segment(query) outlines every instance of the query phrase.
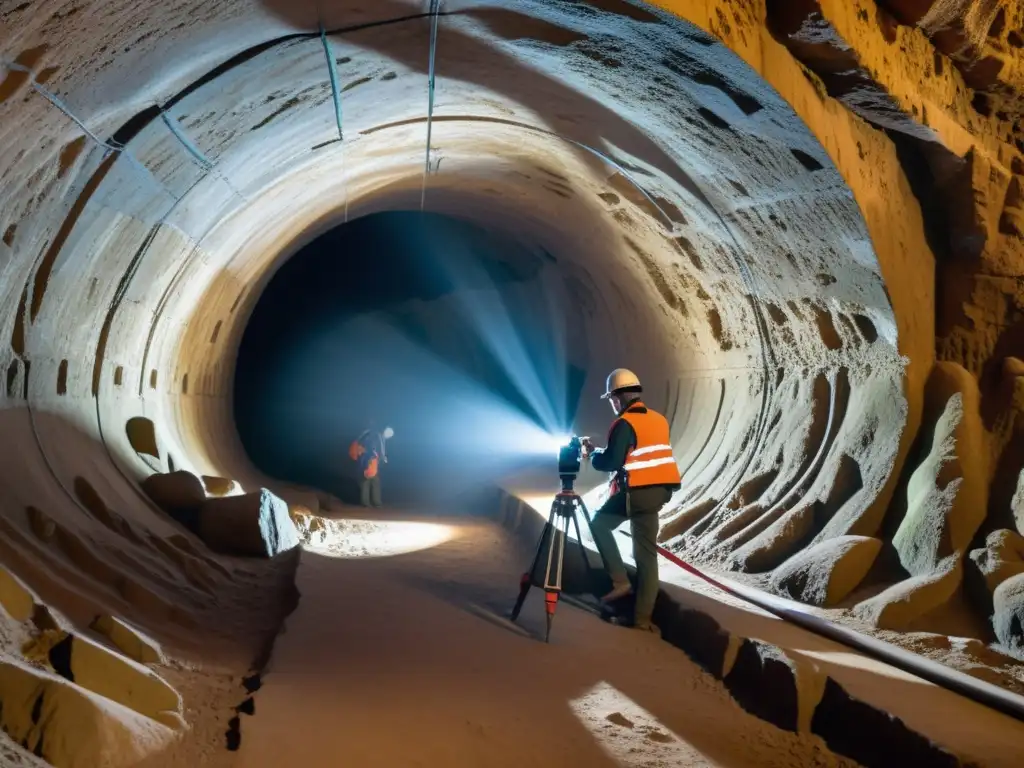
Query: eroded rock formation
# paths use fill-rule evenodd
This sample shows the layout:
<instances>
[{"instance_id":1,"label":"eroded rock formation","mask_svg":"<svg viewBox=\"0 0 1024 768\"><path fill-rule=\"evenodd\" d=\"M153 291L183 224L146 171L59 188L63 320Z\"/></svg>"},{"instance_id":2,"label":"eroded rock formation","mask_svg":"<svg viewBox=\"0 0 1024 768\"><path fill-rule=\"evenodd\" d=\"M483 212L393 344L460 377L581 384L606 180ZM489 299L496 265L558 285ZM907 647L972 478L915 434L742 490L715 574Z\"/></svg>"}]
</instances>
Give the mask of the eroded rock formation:
<instances>
[{"instance_id":1,"label":"eroded rock formation","mask_svg":"<svg viewBox=\"0 0 1024 768\"><path fill-rule=\"evenodd\" d=\"M248 505L229 494L267 488L295 507L317 510L317 495L272 482L250 465L236 437L230 411L231 361L249 314L273 268L313 235L344 219L383 209L426 207L524 235L553 255L536 284L557 283L568 295L590 390L628 357L673 423L686 484L664 516L665 544L706 566L732 568L796 598L827 605L856 599L856 613L882 627L906 627L959 594L974 567L992 600L968 598L1006 650L1022 655L1021 575L1008 576L1007 532L1024 533L1024 11L1021 2L826 0L446 3L430 56L431 22L411 1L313 2L155 3L42 1L0 6L0 334L6 383L0 394L5 450L0 461L0 558L38 597L6 611L13 639L70 637L97 621L117 652L168 675L160 660L116 627L139 625L166 653L200 655L190 637L222 625L218 607L236 596L241 616L200 653L220 659L222 676L235 681L262 656L292 595L287 566L226 561L154 505ZM32 668L12 640L0 676L5 731L32 748L48 744L30 714L42 705L49 727L80 720L83 754L134 756L173 731L148 705L108 719L96 698L114 696L60 676L48 654ZM427 311L424 336L445 350L444 313ZM281 502L247 517L288 523ZM605 423L606 412L583 404L580 424ZM428 81L436 90L435 112L426 114ZM275 599L253 601L257 587Z\"/></svg>"}]
</instances>

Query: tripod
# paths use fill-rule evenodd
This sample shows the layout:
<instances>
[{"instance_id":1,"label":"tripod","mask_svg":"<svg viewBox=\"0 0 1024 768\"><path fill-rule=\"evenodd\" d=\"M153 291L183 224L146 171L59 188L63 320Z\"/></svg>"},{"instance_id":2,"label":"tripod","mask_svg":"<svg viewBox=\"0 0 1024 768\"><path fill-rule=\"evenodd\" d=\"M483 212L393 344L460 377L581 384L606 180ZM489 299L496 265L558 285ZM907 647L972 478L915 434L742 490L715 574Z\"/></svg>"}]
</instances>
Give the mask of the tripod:
<instances>
[{"instance_id":1,"label":"tripod","mask_svg":"<svg viewBox=\"0 0 1024 768\"><path fill-rule=\"evenodd\" d=\"M562 587L562 575L566 544L571 519L576 535L576 542L581 559L589 576L590 564L576 512L581 510L592 538L591 520L583 500L573 489L574 476L561 475L562 490L555 496L530 569L521 576L520 591L510 617L513 622L517 620L531 586L539 586L545 593L546 630L544 642L549 642L553 619ZM544 566L543 579L539 578L542 562Z\"/></svg>"}]
</instances>

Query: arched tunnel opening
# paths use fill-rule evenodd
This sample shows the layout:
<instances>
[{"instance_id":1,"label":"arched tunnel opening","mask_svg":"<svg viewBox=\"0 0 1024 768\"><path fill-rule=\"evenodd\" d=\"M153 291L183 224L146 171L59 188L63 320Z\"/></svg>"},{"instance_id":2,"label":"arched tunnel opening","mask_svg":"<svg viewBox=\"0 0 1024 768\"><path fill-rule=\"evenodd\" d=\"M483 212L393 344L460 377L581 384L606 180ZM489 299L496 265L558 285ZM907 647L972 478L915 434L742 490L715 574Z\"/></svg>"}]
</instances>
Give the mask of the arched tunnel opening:
<instances>
[{"instance_id":1,"label":"arched tunnel opening","mask_svg":"<svg viewBox=\"0 0 1024 768\"><path fill-rule=\"evenodd\" d=\"M577 408L587 357L582 318L556 278L557 258L538 244L446 215L401 211L375 214L341 225L318 237L283 265L265 289L247 325L235 372L235 415L247 453L264 473L331 492L350 502L357 501L355 465L346 455L351 441L372 425L379 431L391 426L401 436L389 443L386 485L388 503L426 508L508 481L527 468L553 470L553 439L568 432Z\"/></svg>"},{"instance_id":2,"label":"arched tunnel opening","mask_svg":"<svg viewBox=\"0 0 1024 768\"><path fill-rule=\"evenodd\" d=\"M606 375L618 366L641 375L647 405L666 416L683 485L659 514L657 543L735 591L935 661L932 682L955 673L1004 702L1024 692L1019 190L1024 164L1008 105L976 110L1012 92L943 49L942 24L965 24L1013 61L1016 17L922 17L869 1L847 14L836 3L644 3L628 0L277 3L0 7L0 160L4 358L0 604L0 754L34 765L327 764L337 755L324 745L295 745L294 720L338 713L365 696L366 710L343 726L362 765L409 762L409 741L379 738L403 691L454 703L401 715L428 764L550 764L562 748L573 760L632 765L635 751L670 764L1012 764L1021 724L944 690L893 682L843 645L769 621L662 559L659 617L673 618L647 665L634 642L569 605L564 641L599 672L571 669L525 688L538 713L512 723L508 702L499 705L465 677L473 668L490 686L522 683L554 661L522 647L501 606L558 484L552 439L568 432L602 441L613 415L601 399ZM395 429L382 475L386 509L370 514L353 508L349 441L370 425ZM450 716L477 723L478 736L443 741ZM596 506L606 476L585 468L580 488ZM656 684L670 668L697 694ZM634 736L604 739L605 720Z\"/></svg>"}]
</instances>

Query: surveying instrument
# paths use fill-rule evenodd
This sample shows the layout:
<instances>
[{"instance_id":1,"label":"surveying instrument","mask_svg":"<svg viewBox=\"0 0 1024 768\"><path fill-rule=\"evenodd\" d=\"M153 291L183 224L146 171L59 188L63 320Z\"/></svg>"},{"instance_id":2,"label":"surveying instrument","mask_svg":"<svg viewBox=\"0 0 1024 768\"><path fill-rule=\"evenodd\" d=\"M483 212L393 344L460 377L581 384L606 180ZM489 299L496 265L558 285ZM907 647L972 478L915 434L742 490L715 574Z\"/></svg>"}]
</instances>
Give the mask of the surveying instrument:
<instances>
[{"instance_id":1,"label":"surveying instrument","mask_svg":"<svg viewBox=\"0 0 1024 768\"><path fill-rule=\"evenodd\" d=\"M561 489L554 499L530 569L522 575L520 582L520 592L510 616L511 621L516 622L531 586L536 586L544 590L546 621L545 642L549 642L554 615L562 589L562 574L569 531L570 520L575 530L578 552L589 579L592 570L586 548L584 544L577 512L581 513L593 540L593 535L590 517L582 498L574 491L575 480L580 470L585 438L574 436L558 451L558 467Z\"/></svg>"}]
</instances>

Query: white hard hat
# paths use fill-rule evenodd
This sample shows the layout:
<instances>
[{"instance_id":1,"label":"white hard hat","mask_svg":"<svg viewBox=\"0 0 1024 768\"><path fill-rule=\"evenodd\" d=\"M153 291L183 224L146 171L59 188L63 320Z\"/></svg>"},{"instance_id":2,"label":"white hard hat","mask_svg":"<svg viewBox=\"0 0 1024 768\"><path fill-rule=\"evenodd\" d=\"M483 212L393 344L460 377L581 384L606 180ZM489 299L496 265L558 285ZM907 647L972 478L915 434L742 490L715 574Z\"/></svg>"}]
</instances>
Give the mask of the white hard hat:
<instances>
[{"instance_id":1,"label":"white hard hat","mask_svg":"<svg viewBox=\"0 0 1024 768\"><path fill-rule=\"evenodd\" d=\"M395 431L390 427L386 427L383 432L383 436L385 439L389 439L393 437Z\"/></svg>"},{"instance_id":2,"label":"white hard hat","mask_svg":"<svg viewBox=\"0 0 1024 768\"><path fill-rule=\"evenodd\" d=\"M620 368L613 371L607 378L606 387L606 391L602 398L605 399L619 391L626 389L634 389L639 390L641 387L638 377L631 370Z\"/></svg>"}]
</instances>

